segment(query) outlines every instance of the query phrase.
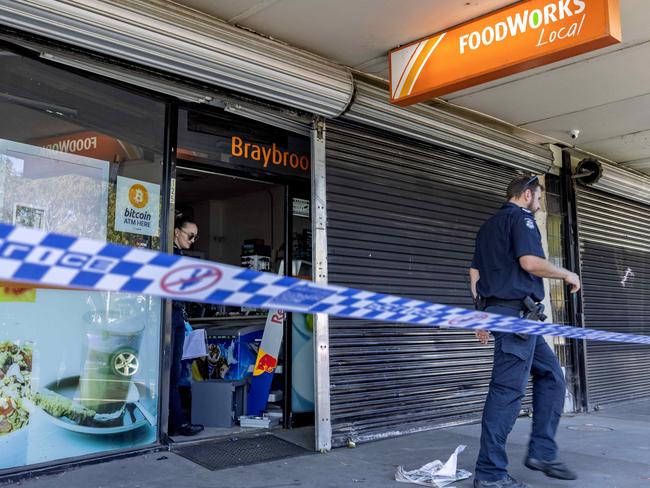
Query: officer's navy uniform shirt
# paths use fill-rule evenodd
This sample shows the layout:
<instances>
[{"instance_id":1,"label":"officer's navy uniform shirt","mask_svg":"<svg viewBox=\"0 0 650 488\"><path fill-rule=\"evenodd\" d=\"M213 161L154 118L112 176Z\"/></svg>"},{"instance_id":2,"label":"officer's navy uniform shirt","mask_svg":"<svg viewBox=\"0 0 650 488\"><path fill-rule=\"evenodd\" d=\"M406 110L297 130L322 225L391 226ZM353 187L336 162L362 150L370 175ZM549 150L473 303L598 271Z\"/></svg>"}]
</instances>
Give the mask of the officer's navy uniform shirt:
<instances>
[{"instance_id":1,"label":"officer's navy uniform shirt","mask_svg":"<svg viewBox=\"0 0 650 488\"><path fill-rule=\"evenodd\" d=\"M533 216L532 212L515 204L508 202L493 216L484 223L477 234L475 252L471 267L479 270L480 275L476 290L481 296L511 300L522 299L531 295L535 301L541 301L544 295L543 280L524 270L519 263L519 257L526 255L531 255L545 258L541 242L541 235Z\"/></svg>"}]
</instances>

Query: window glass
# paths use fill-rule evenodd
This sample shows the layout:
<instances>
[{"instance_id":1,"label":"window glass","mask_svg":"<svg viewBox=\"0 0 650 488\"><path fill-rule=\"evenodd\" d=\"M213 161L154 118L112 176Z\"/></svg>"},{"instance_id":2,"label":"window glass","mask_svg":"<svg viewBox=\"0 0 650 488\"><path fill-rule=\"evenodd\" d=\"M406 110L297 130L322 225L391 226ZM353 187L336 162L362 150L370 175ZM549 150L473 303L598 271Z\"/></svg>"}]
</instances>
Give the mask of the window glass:
<instances>
[{"instance_id":1,"label":"window glass","mask_svg":"<svg viewBox=\"0 0 650 488\"><path fill-rule=\"evenodd\" d=\"M134 294L20 287L9 283L0 283L0 470L112 450L130 448L153 443L156 439L161 318L160 299ZM22 226L153 249L160 247L161 200L160 196L165 104L4 50L0 54L0 221Z\"/></svg>"}]
</instances>

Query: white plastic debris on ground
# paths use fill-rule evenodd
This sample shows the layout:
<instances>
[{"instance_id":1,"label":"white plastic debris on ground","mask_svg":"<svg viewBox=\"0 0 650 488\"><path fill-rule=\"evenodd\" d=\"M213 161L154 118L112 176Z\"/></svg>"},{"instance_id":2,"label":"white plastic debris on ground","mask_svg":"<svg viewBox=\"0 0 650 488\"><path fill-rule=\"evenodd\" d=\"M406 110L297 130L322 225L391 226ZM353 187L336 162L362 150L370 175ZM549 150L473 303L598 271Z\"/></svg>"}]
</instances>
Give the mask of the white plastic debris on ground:
<instances>
[{"instance_id":1,"label":"white plastic debris on ground","mask_svg":"<svg viewBox=\"0 0 650 488\"><path fill-rule=\"evenodd\" d=\"M468 478L473 474L463 469L457 469L457 459L459 454L464 451L466 445L459 445L444 465L440 460L433 461L413 471L405 471L402 466L398 466L395 478L398 482L410 483L437 488L442 488L454 482Z\"/></svg>"}]
</instances>

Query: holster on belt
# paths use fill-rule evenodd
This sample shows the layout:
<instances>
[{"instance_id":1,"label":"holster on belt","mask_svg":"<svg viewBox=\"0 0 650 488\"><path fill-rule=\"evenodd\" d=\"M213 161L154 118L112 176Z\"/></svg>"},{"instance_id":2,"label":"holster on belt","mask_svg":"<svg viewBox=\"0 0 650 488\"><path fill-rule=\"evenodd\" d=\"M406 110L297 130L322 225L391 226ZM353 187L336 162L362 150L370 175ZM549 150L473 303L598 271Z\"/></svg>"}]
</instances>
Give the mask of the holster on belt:
<instances>
[{"instance_id":1,"label":"holster on belt","mask_svg":"<svg viewBox=\"0 0 650 488\"><path fill-rule=\"evenodd\" d=\"M523 304L525 308L525 312L524 318L529 320L540 321L545 321L547 317L543 312L545 307L543 303L537 303L529 296L523 300Z\"/></svg>"},{"instance_id":2,"label":"holster on belt","mask_svg":"<svg viewBox=\"0 0 650 488\"><path fill-rule=\"evenodd\" d=\"M483 311L487 307L486 300L486 299L479 294L475 295L477 296L472 296L472 298L474 305L475 310L479 311Z\"/></svg>"},{"instance_id":3,"label":"holster on belt","mask_svg":"<svg viewBox=\"0 0 650 488\"><path fill-rule=\"evenodd\" d=\"M524 312L523 318L529 320L538 321L542 322L546 320L547 316L543 313L545 306L541 303L536 303L530 296L526 296L522 301L524 308L523 312ZM528 337L528 334L515 333L516 336L525 341Z\"/></svg>"},{"instance_id":4,"label":"holster on belt","mask_svg":"<svg viewBox=\"0 0 650 488\"><path fill-rule=\"evenodd\" d=\"M504 300L492 298L485 299L486 306L505 306L509 307L518 306L522 312L522 318L535 321L545 321L547 317L544 313L544 304L535 302L533 298L528 296L521 300ZM513 334L524 341L528 338L528 334L515 333Z\"/></svg>"}]
</instances>

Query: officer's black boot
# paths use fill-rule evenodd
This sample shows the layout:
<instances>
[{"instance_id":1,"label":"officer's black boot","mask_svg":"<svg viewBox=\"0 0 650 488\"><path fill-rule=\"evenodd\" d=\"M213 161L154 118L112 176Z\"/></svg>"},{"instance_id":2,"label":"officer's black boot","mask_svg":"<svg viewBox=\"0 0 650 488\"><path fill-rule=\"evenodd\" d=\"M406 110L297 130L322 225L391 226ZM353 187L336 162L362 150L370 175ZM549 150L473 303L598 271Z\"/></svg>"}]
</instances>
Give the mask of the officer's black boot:
<instances>
[{"instance_id":1,"label":"officer's black boot","mask_svg":"<svg viewBox=\"0 0 650 488\"><path fill-rule=\"evenodd\" d=\"M577 479L577 475L569 469L567 465L560 461L542 461L531 457L527 457L523 464L531 470L542 471L547 476L553 478L564 480L573 480Z\"/></svg>"}]
</instances>

